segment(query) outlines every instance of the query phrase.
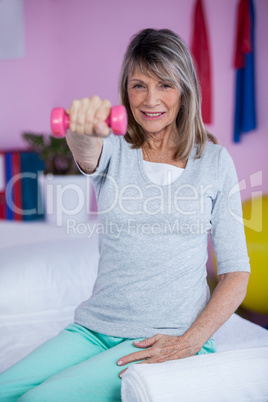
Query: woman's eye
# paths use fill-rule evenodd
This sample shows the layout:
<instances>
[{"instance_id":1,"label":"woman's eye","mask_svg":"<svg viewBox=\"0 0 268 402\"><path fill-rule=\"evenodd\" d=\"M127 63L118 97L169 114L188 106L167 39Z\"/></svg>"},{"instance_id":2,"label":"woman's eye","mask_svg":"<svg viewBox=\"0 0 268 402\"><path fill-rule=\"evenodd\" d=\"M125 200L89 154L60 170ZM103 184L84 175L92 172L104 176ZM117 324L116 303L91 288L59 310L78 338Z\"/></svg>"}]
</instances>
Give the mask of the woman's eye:
<instances>
[{"instance_id":1,"label":"woman's eye","mask_svg":"<svg viewBox=\"0 0 268 402\"><path fill-rule=\"evenodd\" d=\"M162 87L166 89L167 88L171 88L173 87L169 84L162 84Z\"/></svg>"},{"instance_id":2,"label":"woman's eye","mask_svg":"<svg viewBox=\"0 0 268 402\"><path fill-rule=\"evenodd\" d=\"M136 84L132 87L134 88L138 88L137 89L144 87L140 84Z\"/></svg>"}]
</instances>

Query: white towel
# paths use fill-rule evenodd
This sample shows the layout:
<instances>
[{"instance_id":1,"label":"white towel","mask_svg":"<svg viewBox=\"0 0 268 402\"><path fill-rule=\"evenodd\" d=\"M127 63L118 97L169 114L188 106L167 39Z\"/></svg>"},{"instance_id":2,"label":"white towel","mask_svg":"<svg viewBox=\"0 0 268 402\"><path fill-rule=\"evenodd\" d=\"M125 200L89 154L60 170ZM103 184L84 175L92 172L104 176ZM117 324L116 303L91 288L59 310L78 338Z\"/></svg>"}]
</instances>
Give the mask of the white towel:
<instances>
[{"instance_id":1,"label":"white towel","mask_svg":"<svg viewBox=\"0 0 268 402\"><path fill-rule=\"evenodd\" d=\"M132 365L123 375L121 392L122 402L225 402L268 401L268 347L245 349L223 352L213 354L194 356L189 358L155 364L140 364Z\"/></svg>"},{"instance_id":2,"label":"white towel","mask_svg":"<svg viewBox=\"0 0 268 402\"><path fill-rule=\"evenodd\" d=\"M214 354L195 356L185 359L155 364L137 364L130 366L123 376L122 383L122 402L189 402L194 401L217 402L221 401L234 402L242 401L268 401L268 331L261 327L233 314L230 318L214 335L218 352Z\"/></svg>"}]
</instances>

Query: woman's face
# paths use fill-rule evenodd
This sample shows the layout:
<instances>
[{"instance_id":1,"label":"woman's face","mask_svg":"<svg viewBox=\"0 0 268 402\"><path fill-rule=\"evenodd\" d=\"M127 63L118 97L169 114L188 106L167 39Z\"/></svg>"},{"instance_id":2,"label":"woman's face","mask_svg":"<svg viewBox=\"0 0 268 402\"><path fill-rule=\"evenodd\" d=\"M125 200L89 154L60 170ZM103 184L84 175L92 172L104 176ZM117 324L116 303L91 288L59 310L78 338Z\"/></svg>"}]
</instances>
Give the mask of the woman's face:
<instances>
[{"instance_id":1,"label":"woman's face","mask_svg":"<svg viewBox=\"0 0 268 402\"><path fill-rule=\"evenodd\" d=\"M180 98L182 93L168 82L160 81L157 77L153 77L143 74L140 70L136 68L133 74L129 76L127 89L130 107L135 120L143 128L146 133L154 134L158 133L169 134L174 129L176 129L176 119L181 105Z\"/></svg>"}]
</instances>

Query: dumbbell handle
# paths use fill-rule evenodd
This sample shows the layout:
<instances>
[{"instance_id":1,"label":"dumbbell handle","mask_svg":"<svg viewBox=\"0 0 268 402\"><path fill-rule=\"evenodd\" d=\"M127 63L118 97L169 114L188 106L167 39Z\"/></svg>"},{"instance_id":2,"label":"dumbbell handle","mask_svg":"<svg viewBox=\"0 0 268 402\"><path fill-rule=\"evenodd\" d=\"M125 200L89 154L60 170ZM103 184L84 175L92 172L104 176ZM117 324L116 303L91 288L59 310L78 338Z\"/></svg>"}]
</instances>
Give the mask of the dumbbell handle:
<instances>
[{"instance_id":1,"label":"dumbbell handle","mask_svg":"<svg viewBox=\"0 0 268 402\"><path fill-rule=\"evenodd\" d=\"M125 135L127 128L127 116L125 107L122 105L111 107L111 111L109 117L104 121L112 130L115 135ZM53 136L58 137L64 137L66 132L70 125L70 120L69 116L63 108L53 108L51 114L51 128Z\"/></svg>"}]
</instances>

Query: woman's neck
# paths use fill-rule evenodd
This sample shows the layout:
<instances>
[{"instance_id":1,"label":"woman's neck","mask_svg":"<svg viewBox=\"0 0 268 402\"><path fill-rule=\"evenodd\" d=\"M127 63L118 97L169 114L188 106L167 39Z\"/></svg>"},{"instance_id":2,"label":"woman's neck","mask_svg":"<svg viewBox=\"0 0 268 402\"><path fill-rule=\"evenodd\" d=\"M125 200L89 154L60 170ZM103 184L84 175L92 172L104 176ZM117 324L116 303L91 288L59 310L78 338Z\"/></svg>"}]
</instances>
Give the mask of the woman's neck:
<instances>
[{"instance_id":1,"label":"woman's neck","mask_svg":"<svg viewBox=\"0 0 268 402\"><path fill-rule=\"evenodd\" d=\"M174 152L174 149L176 145L175 140L175 134L172 134L172 132L168 133L168 132L164 133L160 132L162 133L147 133L146 135L146 139L143 148L144 148L149 151L149 150L152 151L161 153Z\"/></svg>"},{"instance_id":2,"label":"woman's neck","mask_svg":"<svg viewBox=\"0 0 268 402\"><path fill-rule=\"evenodd\" d=\"M158 163L163 163L172 165L183 168L187 165L185 161L179 161L174 159L174 154L176 146L175 141L169 136L163 136L152 134L147 134L145 144L142 146L143 158L146 161Z\"/></svg>"}]
</instances>

